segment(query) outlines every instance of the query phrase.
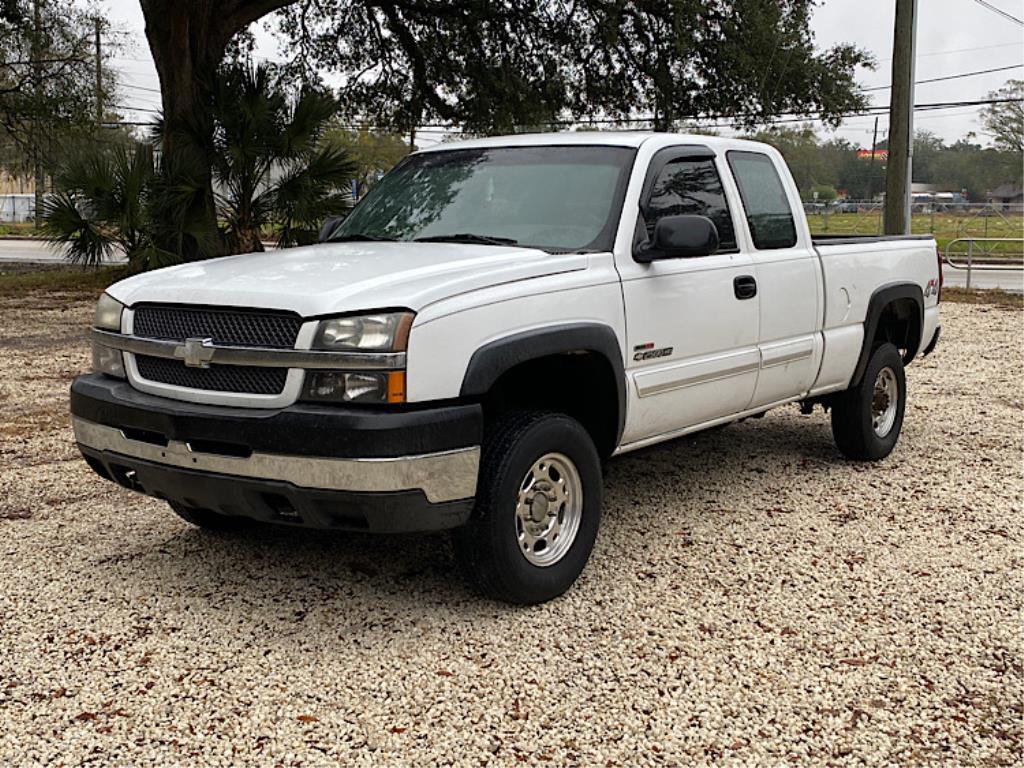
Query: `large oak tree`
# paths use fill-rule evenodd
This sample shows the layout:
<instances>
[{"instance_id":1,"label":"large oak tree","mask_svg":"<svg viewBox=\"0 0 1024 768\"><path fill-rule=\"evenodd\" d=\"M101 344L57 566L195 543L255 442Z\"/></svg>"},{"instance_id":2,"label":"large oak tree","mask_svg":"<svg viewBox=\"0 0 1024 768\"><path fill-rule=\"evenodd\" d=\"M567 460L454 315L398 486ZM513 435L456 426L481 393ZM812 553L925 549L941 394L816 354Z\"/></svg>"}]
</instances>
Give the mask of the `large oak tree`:
<instances>
[{"instance_id":1,"label":"large oak tree","mask_svg":"<svg viewBox=\"0 0 1024 768\"><path fill-rule=\"evenodd\" d=\"M200 147L211 130L207 108L216 71L234 37L268 14L279 11L279 27L292 58L289 69L303 79L314 80L325 70L344 77L340 95L350 116L411 131L426 122L439 121L476 133L592 117L652 116L654 127L665 131L681 120L723 115L750 127L781 113L816 114L831 122L865 103L854 84L854 68L869 59L851 44L817 52L808 26L813 0L142 0L146 31L161 82L164 117L164 152L172 160ZM204 206L213 217L212 195Z\"/></svg>"}]
</instances>

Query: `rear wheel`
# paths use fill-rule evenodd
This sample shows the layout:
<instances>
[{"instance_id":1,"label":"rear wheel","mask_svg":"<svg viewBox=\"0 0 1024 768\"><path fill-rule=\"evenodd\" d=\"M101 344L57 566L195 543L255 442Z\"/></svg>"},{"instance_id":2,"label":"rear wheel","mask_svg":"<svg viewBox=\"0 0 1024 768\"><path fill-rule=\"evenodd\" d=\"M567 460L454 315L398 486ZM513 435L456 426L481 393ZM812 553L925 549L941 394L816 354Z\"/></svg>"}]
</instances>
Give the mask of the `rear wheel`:
<instances>
[{"instance_id":1,"label":"rear wheel","mask_svg":"<svg viewBox=\"0 0 1024 768\"><path fill-rule=\"evenodd\" d=\"M175 502L168 502L170 507L179 517L195 526L208 530L224 531L244 528L249 521L243 518L223 515L210 510L189 506Z\"/></svg>"},{"instance_id":2,"label":"rear wheel","mask_svg":"<svg viewBox=\"0 0 1024 768\"><path fill-rule=\"evenodd\" d=\"M904 366L901 355L894 345L887 343L876 348L872 354L860 383L844 392L834 400L832 410L832 431L837 446L844 455L855 460L879 460L889 455L895 446L901 430L905 411L906 391Z\"/></svg>"},{"instance_id":3,"label":"rear wheel","mask_svg":"<svg viewBox=\"0 0 1024 768\"><path fill-rule=\"evenodd\" d=\"M456 554L471 583L484 594L507 602L526 604L545 602L563 593L575 582L588 560L595 541L600 520L602 491L600 459L589 435L576 420L561 414L529 412L515 414L500 422L485 442L479 477L476 508L469 523L452 534Z\"/></svg>"}]
</instances>

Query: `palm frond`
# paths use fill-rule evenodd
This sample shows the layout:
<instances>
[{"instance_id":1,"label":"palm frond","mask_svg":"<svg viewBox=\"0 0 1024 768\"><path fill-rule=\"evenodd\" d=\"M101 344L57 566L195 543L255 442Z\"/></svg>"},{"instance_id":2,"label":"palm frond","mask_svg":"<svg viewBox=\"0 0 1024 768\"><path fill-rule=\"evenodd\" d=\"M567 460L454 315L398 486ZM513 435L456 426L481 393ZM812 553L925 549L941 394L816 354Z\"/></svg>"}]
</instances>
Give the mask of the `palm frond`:
<instances>
[{"instance_id":1,"label":"palm frond","mask_svg":"<svg viewBox=\"0 0 1024 768\"><path fill-rule=\"evenodd\" d=\"M71 192L63 191L55 194L44 201L43 222L43 233L46 240L63 251L71 262L85 266L98 266L115 252L117 241L104 226L84 213L79 202Z\"/></svg>"},{"instance_id":2,"label":"palm frond","mask_svg":"<svg viewBox=\"0 0 1024 768\"><path fill-rule=\"evenodd\" d=\"M283 154L287 157L297 157L312 150L328 124L340 110L340 104L332 95L316 90L305 90L294 105L284 136L285 146Z\"/></svg>"}]
</instances>

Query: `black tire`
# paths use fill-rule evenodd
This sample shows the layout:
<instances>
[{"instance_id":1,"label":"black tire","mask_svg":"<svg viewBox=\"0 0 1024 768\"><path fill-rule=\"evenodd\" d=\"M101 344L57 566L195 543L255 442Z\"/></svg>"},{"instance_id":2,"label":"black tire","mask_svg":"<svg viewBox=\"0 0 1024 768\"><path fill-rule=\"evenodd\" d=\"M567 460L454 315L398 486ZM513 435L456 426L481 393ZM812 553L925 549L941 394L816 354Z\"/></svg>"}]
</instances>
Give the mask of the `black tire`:
<instances>
[{"instance_id":1,"label":"black tire","mask_svg":"<svg viewBox=\"0 0 1024 768\"><path fill-rule=\"evenodd\" d=\"M187 506L176 502L167 502L172 510L180 517L187 522L202 529L216 531L225 531L238 530L246 526L250 521L244 518L224 515L205 509Z\"/></svg>"},{"instance_id":2,"label":"black tire","mask_svg":"<svg viewBox=\"0 0 1024 768\"><path fill-rule=\"evenodd\" d=\"M873 351L860 383L837 396L832 405L831 417L832 431L836 445L847 458L863 461L876 461L884 458L892 452L898 440L904 418L906 398L905 372L902 357L894 345L886 343L879 346ZM895 380L897 391L895 418L885 435L877 435L873 421L873 404L875 400L875 385L880 373L889 368ZM889 401L885 398L879 405Z\"/></svg>"},{"instance_id":3,"label":"black tire","mask_svg":"<svg viewBox=\"0 0 1024 768\"><path fill-rule=\"evenodd\" d=\"M565 415L540 412L524 412L511 415L495 426L484 443L474 513L467 525L453 532L455 553L471 585L487 596L514 604L537 604L553 599L571 587L586 565L595 542L600 520L603 488L600 458L590 436L577 421ZM527 474L541 458L553 453L568 458L574 466L582 493L581 512L575 536L560 559L548 565L538 566L528 560L518 537L517 499Z\"/></svg>"}]
</instances>

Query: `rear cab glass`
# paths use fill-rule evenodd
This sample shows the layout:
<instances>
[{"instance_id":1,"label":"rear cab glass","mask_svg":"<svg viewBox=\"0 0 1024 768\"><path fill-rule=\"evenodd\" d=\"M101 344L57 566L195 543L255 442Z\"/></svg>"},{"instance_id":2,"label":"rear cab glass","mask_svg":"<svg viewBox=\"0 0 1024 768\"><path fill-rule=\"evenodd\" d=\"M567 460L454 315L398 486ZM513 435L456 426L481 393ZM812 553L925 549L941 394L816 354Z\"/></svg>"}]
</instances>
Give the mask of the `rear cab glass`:
<instances>
[{"instance_id":1,"label":"rear cab glass","mask_svg":"<svg viewBox=\"0 0 1024 768\"><path fill-rule=\"evenodd\" d=\"M770 157L759 152L741 151L729 151L726 156L736 182L745 210L746 217L755 248L762 250L790 248L796 245L797 238L795 221L785 188L774 164Z\"/></svg>"}]
</instances>

